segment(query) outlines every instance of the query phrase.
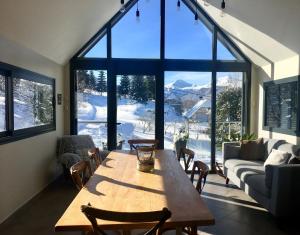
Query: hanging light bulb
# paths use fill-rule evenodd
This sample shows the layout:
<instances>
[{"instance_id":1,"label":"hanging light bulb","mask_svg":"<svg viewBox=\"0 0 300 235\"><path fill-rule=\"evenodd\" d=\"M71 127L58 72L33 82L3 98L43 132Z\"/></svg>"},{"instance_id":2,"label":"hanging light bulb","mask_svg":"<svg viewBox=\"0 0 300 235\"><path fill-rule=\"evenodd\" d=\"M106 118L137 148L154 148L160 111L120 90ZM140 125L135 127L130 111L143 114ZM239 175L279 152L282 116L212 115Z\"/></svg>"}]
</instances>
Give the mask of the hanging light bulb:
<instances>
[{"instance_id":1,"label":"hanging light bulb","mask_svg":"<svg viewBox=\"0 0 300 235\"><path fill-rule=\"evenodd\" d=\"M194 24L197 25L198 23L199 18L197 6L195 4L195 10L194 21L195 19ZM196 2L196 4L197 4L197 3Z\"/></svg>"},{"instance_id":2,"label":"hanging light bulb","mask_svg":"<svg viewBox=\"0 0 300 235\"><path fill-rule=\"evenodd\" d=\"M120 12L124 13L126 11L125 6L125 0L121 0L121 7Z\"/></svg>"},{"instance_id":3,"label":"hanging light bulb","mask_svg":"<svg viewBox=\"0 0 300 235\"><path fill-rule=\"evenodd\" d=\"M223 17L225 16L225 11L226 5L225 0L222 0L221 7L221 15L220 13L221 17Z\"/></svg>"},{"instance_id":4,"label":"hanging light bulb","mask_svg":"<svg viewBox=\"0 0 300 235\"><path fill-rule=\"evenodd\" d=\"M140 15L139 6L138 5L139 1L137 1L137 5L136 14L136 21L139 22L140 20Z\"/></svg>"}]
</instances>

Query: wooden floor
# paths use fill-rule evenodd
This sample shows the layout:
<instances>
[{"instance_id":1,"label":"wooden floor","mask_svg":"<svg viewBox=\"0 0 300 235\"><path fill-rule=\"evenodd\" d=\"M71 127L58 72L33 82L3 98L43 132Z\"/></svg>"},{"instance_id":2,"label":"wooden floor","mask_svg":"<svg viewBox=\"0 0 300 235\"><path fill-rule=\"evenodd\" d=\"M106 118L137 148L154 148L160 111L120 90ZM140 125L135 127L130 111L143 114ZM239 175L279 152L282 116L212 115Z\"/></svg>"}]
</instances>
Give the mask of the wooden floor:
<instances>
[{"instance_id":1,"label":"wooden floor","mask_svg":"<svg viewBox=\"0 0 300 235\"><path fill-rule=\"evenodd\" d=\"M228 235L275 235L283 234L300 235L299 223L290 221L279 227L275 222L274 218L270 215L256 203L239 189L232 185L226 187L222 178L216 175L209 175L204 191L202 196L216 218L216 225L208 227L203 227L198 229L198 234L205 235L213 234ZM19 210L0 226L0 235L26 235L71 234L82 234L80 233L54 233L54 225L72 200L77 192L71 183L60 179L53 183L49 187Z\"/></svg>"}]
</instances>

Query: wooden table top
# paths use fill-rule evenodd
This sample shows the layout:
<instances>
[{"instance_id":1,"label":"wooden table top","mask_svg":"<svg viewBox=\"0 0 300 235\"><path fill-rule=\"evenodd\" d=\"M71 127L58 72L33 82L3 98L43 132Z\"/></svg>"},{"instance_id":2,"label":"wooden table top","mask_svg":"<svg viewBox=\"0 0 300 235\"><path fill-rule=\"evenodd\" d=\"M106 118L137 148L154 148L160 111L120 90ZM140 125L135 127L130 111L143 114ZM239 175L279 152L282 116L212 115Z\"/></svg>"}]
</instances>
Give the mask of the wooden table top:
<instances>
[{"instance_id":1,"label":"wooden table top","mask_svg":"<svg viewBox=\"0 0 300 235\"><path fill-rule=\"evenodd\" d=\"M84 187L77 195L55 226L55 231L82 231L91 229L91 224L80 210L80 206L86 204L90 203L95 207L107 210L125 212L142 212L160 210L166 206L172 213L172 217L166 222L165 227L205 226L214 224L214 218L178 162L172 151L168 150L157 150L155 157L155 169L153 173L145 173L137 170L137 160L134 152L126 151L112 151ZM138 228L146 228L151 227L152 223L123 223L110 221L98 220L99 227L103 229L124 229L128 230Z\"/></svg>"}]
</instances>

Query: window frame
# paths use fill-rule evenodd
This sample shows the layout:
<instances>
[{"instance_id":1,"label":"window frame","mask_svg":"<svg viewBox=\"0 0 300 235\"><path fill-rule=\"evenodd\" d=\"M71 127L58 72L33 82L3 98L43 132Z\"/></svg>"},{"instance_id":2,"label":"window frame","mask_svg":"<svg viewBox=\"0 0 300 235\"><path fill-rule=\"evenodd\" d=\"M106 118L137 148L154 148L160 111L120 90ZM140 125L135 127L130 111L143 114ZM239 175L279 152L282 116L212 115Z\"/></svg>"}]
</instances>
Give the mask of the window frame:
<instances>
[{"instance_id":1,"label":"window frame","mask_svg":"<svg viewBox=\"0 0 300 235\"><path fill-rule=\"evenodd\" d=\"M55 79L18 67L8 64L0 62L0 72L5 75L5 98L6 96L5 105L6 130L0 133L0 144L3 144L20 140L56 130L56 83ZM53 119L50 124L42 125L14 130L14 111L13 80L15 79L21 79L29 81L36 82L42 84L50 85L52 88L52 92L53 96L52 100L53 114Z\"/></svg>"},{"instance_id":2,"label":"window frame","mask_svg":"<svg viewBox=\"0 0 300 235\"><path fill-rule=\"evenodd\" d=\"M272 85L276 85L285 84L293 82L297 82L297 97L296 97L299 107L300 96L299 92L300 90L300 76L292 76L294 77L290 77L282 79L272 81L264 82L263 87L263 118L262 129L265 131L275 132L278 133L290 135L299 137L300 135L300 111L298 106L296 117L296 128L295 130L287 129L279 127L273 127L266 125L267 123L267 106L266 101L267 97L267 93L266 91L268 86Z\"/></svg>"},{"instance_id":3,"label":"window frame","mask_svg":"<svg viewBox=\"0 0 300 235\"><path fill-rule=\"evenodd\" d=\"M192 0L182 0L182 3L186 5L192 11L198 10L199 18L205 25L211 26L212 34L212 59L208 60L200 59L168 59L165 55L165 14L166 0L160 0L160 13L161 17L160 28L160 58L156 59L126 58L112 58L112 39L111 30L114 25L136 4L137 0L128 0L125 4L126 12L119 11L85 44L82 47L70 60L70 65L69 69L70 75L70 131L72 135L77 135L76 108L76 85L75 70L107 70L107 78L108 92L112 92L108 99L108 119L115 123L117 113L113 110L116 108L115 98L115 87L116 83L115 76L118 73L130 72L132 74L143 73L141 74L150 73L156 76L157 97L156 101L163 100L164 76L165 71L207 72L212 72L212 102L211 149L211 169L215 169L215 139L216 135L215 131L216 109L215 103L217 92L216 88L217 72L243 72L243 95L242 118L242 133L250 133L250 113L251 91L251 79L252 65L250 60L241 50L236 44L196 1ZM95 43L105 29L107 36L107 58L85 58L80 55L92 44ZM242 61L236 60L217 60L217 46L218 34L227 42L230 49L242 57ZM164 105L163 102L157 105L156 110L156 138L160 140L158 148L164 148L163 137L164 139ZM115 127L112 127L109 131L113 137L108 145L108 149L112 150L116 148L116 136Z\"/></svg>"}]
</instances>

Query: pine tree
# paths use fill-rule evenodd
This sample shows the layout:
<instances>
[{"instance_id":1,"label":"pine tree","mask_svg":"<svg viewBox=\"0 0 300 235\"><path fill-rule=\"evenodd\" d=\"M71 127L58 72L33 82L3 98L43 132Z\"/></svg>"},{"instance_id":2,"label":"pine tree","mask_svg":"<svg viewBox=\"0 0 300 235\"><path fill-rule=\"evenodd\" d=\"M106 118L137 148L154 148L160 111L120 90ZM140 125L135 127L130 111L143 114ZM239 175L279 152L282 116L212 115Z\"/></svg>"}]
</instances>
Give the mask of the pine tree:
<instances>
[{"instance_id":1,"label":"pine tree","mask_svg":"<svg viewBox=\"0 0 300 235\"><path fill-rule=\"evenodd\" d=\"M78 70L76 75L77 83L77 91L81 93L83 93L86 88L89 88L89 81L88 74L86 70L79 70L79 72Z\"/></svg>"},{"instance_id":2,"label":"pine tree","mask_svg":"<svg viewBox=\"0 0 300 235\"><path fill-rule=\"evenodd\" d=\"M148 95L147 84L144 78L144 76L138 75L132 77L131 81L130 98L134 100L141 103L147 103L148 99Z\"/></svg>"},{"instance_id":3,"label":"pine tree","mask_svg":"<svg viewBox=\"0 0 300 235\"><path fill-rule=\"evenodd\" d=\"M129 95L130 91L130 79L128 75L122 75L120 82L119 89L118 94L119 92L120 97L121 96L127 97Z\"/></svg>"},{"instance_id":4,"label":"pine tree","mask_svg":"<svg viewBox=\"0 0 300 235\"><path fill-rule=\"evenodd\" d=\"M105 73L102 69L99 73L96 86L96 90L100 93L101 97L103 92L107 92L107 88L106 77Z\"/></svg>"},{"instance_id":5,"label":"pine tree","mask_svg":"<svg viewBox=\"0 0 300 235\"><path fill-rule=\"evenodd\" d=\"M92 69L89 73L88 77L89 83L88 89L89 88L91 90L96 90L96 78L93 70Z\"/></svg>"},{"instance_id":6,"label":"pine tree","mask_svg":"<svg viewBox=\"0 0 300 235\"><path fill-rule=\"evenodd\" d=\"M155 77L153 76L148 76L144 79L146 79L147 88L148 92L148 95L149 99L154 100L155 100L155 93L156 87L155 89L156 84L155 81Z\"/></svg>"}]
</instances>

